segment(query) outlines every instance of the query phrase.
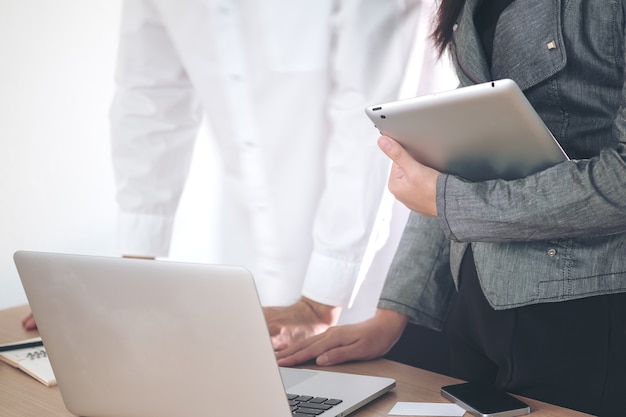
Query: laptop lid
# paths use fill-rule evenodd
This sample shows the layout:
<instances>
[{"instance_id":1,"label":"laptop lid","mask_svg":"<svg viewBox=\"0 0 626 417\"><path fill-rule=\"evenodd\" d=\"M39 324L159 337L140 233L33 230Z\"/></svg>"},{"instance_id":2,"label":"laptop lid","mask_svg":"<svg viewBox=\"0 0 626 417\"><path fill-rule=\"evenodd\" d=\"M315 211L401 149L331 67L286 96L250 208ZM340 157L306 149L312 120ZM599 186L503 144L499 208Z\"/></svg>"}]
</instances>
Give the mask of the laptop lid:
<instances>
[{"instance_id":1,"label":"laptop lid","mask_svg":"<svg viewBox=\"0 0 626 417\"><path fill-rule=\"evenodd\" d=\"M507 180L521 178L544 169L568 159L566 154L513 80L505 79L464 87L453 90L367 107L365 112L382 134L390 137L401 143L415 159L442 172L450 173L472 181L480 181L499 178Z\"/></svg>"},{"instance_id":2,"label":"laptop lid","mask_svg":"<svg viewBox=\"0 0 626 417\"><path fill-rule=\"evenodd\" d=\"M278 369L262 311L251 274L241 267L19 251L13 256L66 406L74 414L89 417L189 416L246 415L253 414L276 417L292 415L284 389L297 394L342 399L340 403L321 416L345 415L392 388L393 379L291 369Z\"/></svg>"}]
</instances>

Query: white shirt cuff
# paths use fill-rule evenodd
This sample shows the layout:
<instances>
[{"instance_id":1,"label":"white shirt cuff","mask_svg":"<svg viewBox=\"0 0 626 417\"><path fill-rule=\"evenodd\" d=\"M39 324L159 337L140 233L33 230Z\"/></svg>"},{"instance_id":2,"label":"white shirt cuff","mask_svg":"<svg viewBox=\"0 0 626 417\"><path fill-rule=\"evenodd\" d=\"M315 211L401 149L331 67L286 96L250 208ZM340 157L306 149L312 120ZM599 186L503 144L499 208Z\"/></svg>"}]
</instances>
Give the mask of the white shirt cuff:
<instances>
[{"instance_id":1,"label":"white shirt cuff","mask_svg":"<svg viewBox=\"0 0 626 417\"><path fill-rule=\"evenodd\" d=\"M349 307L361 264L360 262L348 262L340 260L317 253L313 253L310 260L302 290L302 295L315 301L320 303L334 306Z\"/></svg>"},{"instance_id":2,"label":"white shirt cuff","mask_svg":"<svg viewBox=\"0 0 626 417\"><path fill-rule=\"evenodd\" d=\"M161 257L167 256L169 252L174 220L172 216L165 216L149 214L122 213L118 213L117 229L117 246L118 252L122 255Z\"/></svg>"}]
</instances>

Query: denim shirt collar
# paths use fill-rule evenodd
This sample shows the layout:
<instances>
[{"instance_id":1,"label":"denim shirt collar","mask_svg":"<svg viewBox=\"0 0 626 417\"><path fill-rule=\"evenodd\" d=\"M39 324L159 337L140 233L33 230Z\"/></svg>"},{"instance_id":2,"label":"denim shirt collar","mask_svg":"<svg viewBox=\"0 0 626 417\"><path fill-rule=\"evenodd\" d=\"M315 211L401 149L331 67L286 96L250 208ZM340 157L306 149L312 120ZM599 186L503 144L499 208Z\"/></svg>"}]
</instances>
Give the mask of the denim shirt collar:
<instances>
[{"instance_id":1,"label":"denim shirt collar","mask_svg":"<svg viewBox=\"0 0 626 417\"><path fill-rule=\"evenodd\" d=\"M456 55L459 77L463 85L484 82L504 78L510 78L517 82L522 90L526 90L553 75L565 67L567 59L561 28L561 0L515 0L502 14L496 28L492 69L488 65L483 48L476 33L473 16L481 0L467 0L454 31L452 53ZM517 42L516 37L524 37L524 42Z\"/></svg>"}]
</instances>

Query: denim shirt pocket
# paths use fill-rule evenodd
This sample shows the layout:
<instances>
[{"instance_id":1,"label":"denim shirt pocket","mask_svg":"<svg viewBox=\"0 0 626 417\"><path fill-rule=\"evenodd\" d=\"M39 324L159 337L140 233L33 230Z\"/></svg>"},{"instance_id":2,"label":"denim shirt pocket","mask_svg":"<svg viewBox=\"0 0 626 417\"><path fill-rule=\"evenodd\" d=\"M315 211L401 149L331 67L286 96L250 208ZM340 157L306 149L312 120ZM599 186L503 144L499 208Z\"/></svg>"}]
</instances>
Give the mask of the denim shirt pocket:
<instances>
[{"instance_id":1,"label":"denim shirt pocket","mask_svg":"<svg viewBox=\"0 0 626 417\"><path fill-rule=\"evenodd\" d=\"M493 59L491 71L494 79L507 78L514 79L521 89L525 90L547 79L557 73L565 67L567 62L567 56L563 38L560 8L561 0L551 0L554 5L546 6L546 0L527 0L513 3L501 15L496 28L493 47Z\"/></svg>"}]
</instances>

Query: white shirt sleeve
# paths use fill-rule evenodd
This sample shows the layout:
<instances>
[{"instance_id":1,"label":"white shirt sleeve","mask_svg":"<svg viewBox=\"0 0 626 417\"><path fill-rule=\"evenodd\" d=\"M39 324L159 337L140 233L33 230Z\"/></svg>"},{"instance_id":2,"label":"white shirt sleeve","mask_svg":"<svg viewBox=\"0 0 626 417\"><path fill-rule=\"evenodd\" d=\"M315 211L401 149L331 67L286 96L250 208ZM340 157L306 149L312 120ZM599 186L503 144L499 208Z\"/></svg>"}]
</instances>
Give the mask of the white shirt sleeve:
<instances>
[{"instance_id":1,"label":"white shirt sleeve","mask_svg":"<svg viewBox=\"0 0 626 417\"><path fill-rule=\"evenodd\" d=\"M321 303L347 307L353 298L353 292L358 289L357 281L362 261L368 245L386 183L390 161L377 147L376 140L379 134L364 113L365 106L397 99L414 39L416 25L423 10L421 1L405 1L353 0L341 2L334 20L335 35L331 72L332 91L329 99L328 116L331 121L331 129L327 151L325 176L327 180L316 216L314 228L314 251L311 257L302 291L303 295Z\"/></svg>"},{"instance_id":2,"label":"white shirt sleeve","mask_svg":"<svg viewBox=\"0 0 626 417\"><path fill-rule=\"evenodd\" d=\"M118 231L118 251L126 255L165 256L168 252L175 212L188 174L195 141L201 118L199 106L189 79L159 18L147 1L124 1L121 24L119 50L116 74L117 88L110 114L111 128L112 160L117 187L116 198L119 206Z\"/></svg>"}]
</instances>

